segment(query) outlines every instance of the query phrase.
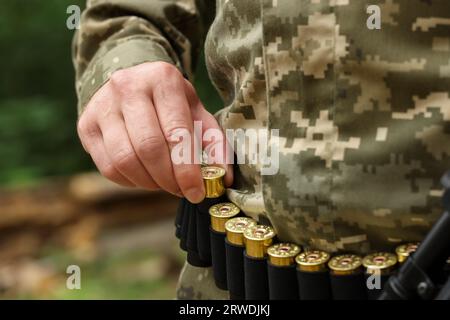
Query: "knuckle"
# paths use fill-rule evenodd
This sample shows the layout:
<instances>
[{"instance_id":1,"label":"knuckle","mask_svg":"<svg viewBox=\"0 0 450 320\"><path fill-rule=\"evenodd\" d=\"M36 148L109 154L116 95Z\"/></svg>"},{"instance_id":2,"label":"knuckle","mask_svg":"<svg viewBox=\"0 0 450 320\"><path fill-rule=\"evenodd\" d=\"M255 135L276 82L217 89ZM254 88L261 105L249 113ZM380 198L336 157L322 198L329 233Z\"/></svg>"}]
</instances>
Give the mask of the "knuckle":
<instances>
[{"instance_id":1,"label":"knuckle","mask_svg":"<svg viewBox=\"0 0 450 320\"><path fill-rule=\"evenodd\" d=\"M165 139L170 143L176 143L179 141L180 137L187 138L191 138L190 135L189 127L186 122L180 119L181 120L172 120L166 124L165 130L164 131Z\"/></svg>"},{"instance_id":2,"label":"knuckle","mask_svg":"<svg viewBox=\"0 0 450 320\"><path fill-rule=\"evenodd\" d=\"M123 148L118 151L112 156L112 160L115 167L120 170L125 170L129 168L136 160L136 156L133 150L127 148Z\"/></svg>"},{"instance_id":3,"label":"knuckle","mask_svg":"<svg viewBox=\"0 0 450 320\"><path fill-rule=\"evenodd\" d=\"M87 130L88 130L88 123L85 116L82 116L78 122L77 125L77 131L80 138L82 138Z\"/></svg>"},{"instance_id":4,"label":"knuckle","mask_svg":"<svg viewBox=\"0 0 450 320\"><path fill-rule=\"evenodd\" d=\"M180 75L180 73L177 68L173 65L169 63L163 62L159 62L157 66L156 67L158 75L162 77L167 79L176 78Z\"/></svg>"},{"instance_id":5,"label":"knuckle","mask_svg":"<svg viewBox=\"0 0 450 320\"><path fill-rule=\"evenodd\" d=\"M102 175L106 178L110 180L115 182L115 181L119 180L120 175L119 174L117 170L115 169L113 165L109 164L108 164L103 167L100 167L99 170Z\"/></svg>"},{"instance_id":6,"label":"knuckle","mask_svg":"<svg viewBox=\"0 0 450 320\"><path fill-rule=\"evenodd\" d=\"M135 83L134 78L133 72L127 69L123 69L121 70L115 71L111 76L109 81L110 85L114 88L115 91L122 94L133 91L134 86L133 83Z\"/></svg>"},{"instance_id":7,"label":"knuckle","mask_svg":"<svg viewBox=\"0 0 450 320\"><path fill-rule=\"evenodd\" d=\"M197 94L196 90L194 86L190 81L185 79L185 84L187 92L192 98L197 98Z\"/></svg>"},{"instance_id":8,"label":"knuckle","mask_svg":"<svg viewBox=\"0 0 450 320\"><path fill-rule=\"evenodd\" d=\"M98 135L98 131L91 118L85 115L80 118L80 119L77 125L77 131L80 138L81 139L87 139L95 137Z\"/></svg>"},{"instance_id":9,"label":"knuckle","mask_svg":"<svg viewBox=\"0 0 450 320\"><path fill-rule=\"evenodd\" d=\"M161 156L161 152L165 149L165 142L163 137L154 135L149 135L144 137L139 140L137 150L138 154L142 156L146 160L155 160Z\"/></svg>"}]
</instances>

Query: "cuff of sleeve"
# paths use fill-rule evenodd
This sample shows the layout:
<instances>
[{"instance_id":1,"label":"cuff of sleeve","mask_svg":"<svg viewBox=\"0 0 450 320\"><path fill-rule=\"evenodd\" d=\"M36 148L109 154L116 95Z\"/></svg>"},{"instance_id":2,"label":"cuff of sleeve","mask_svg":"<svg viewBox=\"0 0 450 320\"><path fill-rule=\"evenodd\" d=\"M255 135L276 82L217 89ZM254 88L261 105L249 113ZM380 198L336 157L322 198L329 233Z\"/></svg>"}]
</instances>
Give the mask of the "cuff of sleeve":
<instances>
[{"instance_id":1,"label":"cuff of sleeve","mask_svg":"<svg viewBox=\"0 0 450 320\"><path fill-rule=\"evenodd\" d=\"M105 44L96 54L85 71L82 77L77 83L78 105L78 114L80 115L91 98L109 79L114 71L127 68L147 62L152 62L161 61L170 63L175 65L174 61L170 58L165 49L159 44L144 36L122 39L111 44Z\"/></svg>"}]
</instances>

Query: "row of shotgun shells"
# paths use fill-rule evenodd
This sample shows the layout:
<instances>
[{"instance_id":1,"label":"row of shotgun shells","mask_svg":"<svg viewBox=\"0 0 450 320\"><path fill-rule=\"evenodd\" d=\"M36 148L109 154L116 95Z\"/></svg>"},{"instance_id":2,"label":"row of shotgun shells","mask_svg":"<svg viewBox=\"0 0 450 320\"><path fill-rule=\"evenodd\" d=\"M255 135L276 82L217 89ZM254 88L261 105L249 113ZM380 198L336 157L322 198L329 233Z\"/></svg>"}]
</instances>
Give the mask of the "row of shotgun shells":
<instances>
[{"instance_id":1,"label":"row of shotgun shells","mask_svg":"<svg viewBox=\"0 0 450 320\"><path fill-rule=\"evenodd\" d=\"M419 243L413 243L402 245L396 248L396 254L384 252L379 252L368 255L363 258L352 254L345 254L332 257L327 252L316 250L309 250L302 252L302 248L298 245L291 243L273 243L276 235L272 227L264 225L258 225L256 221L247 217L237 217L240 213L240 209L232 203L221 203L211 207L209 211L211 218L211 226L214 231L226 234L226 237L229 243L239 246L245 246L247 255L254 258L264 258L268 256L269 262L276 266L289 266L296 263L300 271L317 272L325 271L329 268L333 274L340 275L352 274L359 271L364 267L367 273L378 273L382 274L389 273L396 267L398 263L403 263L411 253L417 249Z\"/></svg>"},{"instance_id":2,"label":"row of shotgun shells","mask_svg":"<svg viewBox=\"0 0 450 320\"><path fill-rule=\"evenodd\" d=\"M273 243L276 235L271 227L263 225L258 225L256 221L247 217L237 217L240 213L240 209L232 203L221 203L211 207L209 211L211 218L211 226L214 231L225 234L228 242L238 246L245 246L247 255L254 258L264 258L268 256L270 263L276 266L290 266L296 263L299 270L309 272L317 272L331 270L332 274L341 275L352 274L359 271L364 267L367 273L379 273L383 274L391 272L398 264L402 264L410 254L416 251L418 243L405 244L396 248L396 254L384 252L379 252L368 255L363 258L352 254L345 254L332 257L327 252L316 250L302 251L300 246L290 243ZM207 198L217 198L225 194L225 187L223 181L225 170L219 167L202 166L202 172Z\"/></svg>"}]
</instances>

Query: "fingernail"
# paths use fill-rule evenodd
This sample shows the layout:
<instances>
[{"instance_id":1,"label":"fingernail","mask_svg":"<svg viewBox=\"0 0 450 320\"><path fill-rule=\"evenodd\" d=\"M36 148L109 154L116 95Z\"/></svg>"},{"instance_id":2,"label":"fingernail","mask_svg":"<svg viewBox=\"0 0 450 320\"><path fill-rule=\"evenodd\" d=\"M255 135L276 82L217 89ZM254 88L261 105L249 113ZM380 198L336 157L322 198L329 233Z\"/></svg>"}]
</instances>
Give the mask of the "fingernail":
<instances>
[{"instance_id":1,"label":"fingernail","mask_svg":"<svg viewBox=\"0 0 450 320\"><path fill-rule=\"evenodd\" d=\"M188 189L185 193L185 197L192 203L197 204L195 203L199 203L204 200L205 195L202 189L194 188L190 189Z\"/></svg>"}]
</instances>

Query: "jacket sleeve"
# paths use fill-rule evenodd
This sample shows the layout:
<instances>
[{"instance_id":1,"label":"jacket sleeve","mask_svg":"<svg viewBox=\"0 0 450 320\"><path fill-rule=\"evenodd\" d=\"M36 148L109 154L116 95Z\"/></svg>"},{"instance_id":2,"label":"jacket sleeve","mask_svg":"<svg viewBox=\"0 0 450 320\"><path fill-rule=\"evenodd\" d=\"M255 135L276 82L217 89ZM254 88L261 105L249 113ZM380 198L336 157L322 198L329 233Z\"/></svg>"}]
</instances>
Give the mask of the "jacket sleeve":
<instances>
[{"instance_id":1,"label":"jacket sleeve","mask_svg":"<svg viewBox=\"0 0 450 320\"><path fill-rule=\"evenodd\" d=\"M88 0L86 8L82 15L80 26L73 39L73 60L76 72L76 87L78 98L78 110L80 114L92 96L109 78L114 71L134 66L146 62L163 61L174 64L184 73L186 77L192 80L196 60L208 28L215 13L214 0Z\"/></svg>"}]
</instances>

